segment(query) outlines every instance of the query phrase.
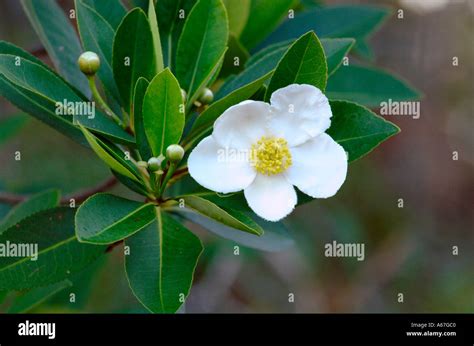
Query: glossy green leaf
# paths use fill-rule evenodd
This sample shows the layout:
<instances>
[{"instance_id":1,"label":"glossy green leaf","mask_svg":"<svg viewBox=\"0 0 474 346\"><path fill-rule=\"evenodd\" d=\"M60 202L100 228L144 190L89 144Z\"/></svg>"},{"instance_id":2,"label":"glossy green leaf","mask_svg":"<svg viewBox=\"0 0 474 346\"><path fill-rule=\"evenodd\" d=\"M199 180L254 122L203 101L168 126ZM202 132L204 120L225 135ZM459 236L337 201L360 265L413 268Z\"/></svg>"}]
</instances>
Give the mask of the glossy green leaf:
<instances>
[{"instance_id":1,"label":"glossy green leaf","mask_svg":"<svg viewBox=\"0 0 474 346\"><path fill-rule=\"evenodd\" d=\"M142 183L139 183L135 180L128 178L125 176L118 173L111 169L111 173L116 177L118 181L133 191L139 194L140 195L148 197L148 193Z\"/></svg>"},{"instance_id":2,"label":"glossy green leaf","mask_svg":"<svg viewBox=\"0 0 474 346\"><path fill-rule=\"evenodd\" d=\"M187 213L182 216L199 225L211 232L223 238L231 240L233 242L247 247L270 252L275 252L282 251L294 245L294 241L286 226L281 222L268 222L260 219L254 215L252 216L264 231L263 235L259 236L242 232L236 232L234 228L229 227L198 214L191 213Z\"/></svg>"},{"instance_id":3,"label":"glossy green leaf","mask_svg":"<svg viewBox=\"0 0 474 346\"><path fill-rule=\"evenodd\" d=\"M297 40L287 51L278 64L273 75L268 87L265 98L268 102L272 93L276 90L292 84L307 84L312 85L324 91L327 79L327 66L325 54L322 46L314 32L309 32Z\"/></svg>"},{"instance_id":4,"label":"glossy green leaf","mask_svg":"<svg viewBox=\"0 0 474 346\"><path fill-rule=\"evenodd\" d=\"M292 19L288 19L271 34L261 45L261 48L274 43L296 38L305 33L312 30L321 38L354 37L359 41L363 40L378 28L381 24L388 16L390 12L387 8L372 6L359 5L343 5L318 8L298 14Z\"/></svg>"},{"instance_id":5,"label":"glossy green leaf","mask_svg":"<svg viewBox=\"0 0 474 346\"><path fill-rule=\"evenodd\" d=\"M37 64L49 70L54 72L50 67L41 60L36 57L23 49L9 42L0 40L0 54L11 55L20 57ZM61 79L63 77L57 76Z\"/></svg>"},{"instance_id":6,"label":"glossy green leaf","mask_svg":"<svg viewBox=\"0 0 474 346\"><path fill-rule=\"evenodd\" d=\"M232 74L237 74L241 72L244 68L244 66L249 57L249 53L248 52L233 34L229 35L228 45L229 47L227 51L224 59L222 68L219 74L219 78L224 78ZM211 79L210 86L213 82Z\"/></svg>"},{"instance_id":7,"label":"glossy green leaf","mask_svg":"<svg viewBox=\"0 0 474 346\"><path fill-rule=\"evenodd\" d=\"M0 305L3 304L3 303L8 295L9 293L9 292L4 290L0 290Z\"/></svg>"},{"instance_id":8,"label":"glossy green leaf","mask_svg":"<svg viewBox=\"0 0 474 346\"><path fill-rule=\"evenodd\" d=\"M134 88L138 79L142 77L150 80L155 76L156 72L155 54L153 41L153 37L147 17L141 9L137 8L127 14L120 24L114 37L113 50L113 70L116 83L123 101L123 105L126 111L130 113L131 104L133 97Z\"/></svg>"},{"instance_id":9,"label":"glossy green leaf","mask_svg":"<svg viewBox=\"0 0 474 346\"><path fill-rule=\"evenodd\" d=\"M10 228L0 235L0 243L6 247L11 254L12 244L29 244L30 253L22 253L28 255L35 255L34 247L37 243L37 259L33 260L35 256L21 257L7 256L0 256L0 289L11 290L17 290L43 286L64 280L87 267L105 252L105 246L82 244L77 241L74 231L74 220L75 208L61 207L40 212L31 217L24 219L16 226Z\"/></svg>"},{"instance_id":10,"label":"glossy green leaf","mask_svg":"<svg viewBox=\"0 0 474 346\"><path fill-rule=\"evenodd\" d=\"M153 156L152 152L149 146L144 127L143 120L143 112L142 110L144 97L147 89L150 83L144 78L142 77L137 80L134 92L133 105L133 109L131 119L135 133L136 141L137 146L143 160L147 161L151 157Z\"/></svg>"},{"instance_id":11,"label":"glossy green leaf","mask_svg":"<svg viewBox=\"0 0 474 346\"><path fill-rule=\"evenodd\" d=\"M61 75L57 75L55 71L52 68L36 57L23 49L8 42L0 40L0 54L11 55L22 58L29 61L41 66L52 72L54 75L60 79L78 94L81 98L85 100L86 96L73 85L66 81Z\"/></svg>"},{"instance_id":12,"label":"glossy green leaf","mask_svg":"<svg viewBox=\"0 0 474 346\"><path fill-rule=\"evenodd\" d=\"M178 43L176 61L176 74L181 86L188 93L188 104L191 104L199 96L198 94L213 75L212 72L220 62L225 51L228 37L228 22L225 7L220 0L199 0L190 13L184 27Z\"/></svg>"},{"instance_id":13,"label":"glossy green leaf","mask_svg":"<svg viewBox=\"0 0 474 346\"><path fill-rule=\"evenodd\" d=\"M155 206L152 204L147 204L130 200L109 194L105 193L100 193L92 196L85 201L79 208L75 217L75 227L78 240L82 242L97 244L110 244L121 240L132 235L150 224L155 218Z\"/></svg>"},{"instance_id":14,"label":"glossy green leaf","mask_svg":"<svg viewBox=\"0 0 474 346\"><path fill-rule=\"evenodd\" d=\"M37 194L32 196L28 199L12 208L0 223L0 234L4 231L11 227L15 225L19 222L27 217L44 210L53 208L58 206L60 199L60 192L57 190L49 190Z\"/></svg>"},{"instance_id":15,"label":"glossy green leaf","mask_svg":"<svg viewBox=\"0 0 474 346\"><path fill-rule=\"evenodd\" d=\"M198 0L161 0L156 3L156 10L161 38L163 58L165 65L174 71L177 45L180 36L186 20L192 8Z\"/></svg>"},{"instance_id":16,"label":"glossy green leaf","mask_svg":"<svg viewBox=\"0 0 474 346\"><path fill-rule=\"evenodd\" d=\"M115 31L118 27L123 18L126 14L126 10L120 0L81 0L86 4L92 8L100 15L104 18Z\"/></svg>"},{"instance_id":17,"label":"glossy green leaf","mask_svg":"<svg viewBox=\"0 0 474 346\"><path fill-rule=\"evenodd\" d=\"M87 141L91 147L100 159L106 163L110 168L118 173L123 175L130 179L140 182L139 174L133 169L132 169L131 165L125 161L125 154L120 156L115 154L110 146L108 146L101 140L95 136L84 127L81 125L79 125L82 132Z\"/></svg>"},{"instance_id":18,"label":"glossy green leaf","mask_svg":"<svg viewBox=\"0 0 474 346\"><path fill-rule=\"evenodd\" d=\"M85 101L62 79L49 69L29 59L9 54L0 54L0 94L21 109L82 144L85 143L80 132L73 123L73 116L68 114L60 114L58 106L65 101L82 103ZM100 133L118 142L133 144L134 139L112 120L102 113L95 109L93 120L89 118L89 114L79 113L75 115L88 127L92 128L94 132Z\"/></svg>"},{"instance_id":19,"label":"glossy green leaf","mask_svg":"<svg viewBox=\"0 0 474 346\"><path fill-rule=\"evenodd\" d=\"M380 107L381 102L386 102L390 99L393 101L402 101L419 99L420 93L406 82L378 68L350 65L348 66L343 66L329 79L327 89L327 97L334 99L342 99L362 104L371 107Z\"/></svg>"},{"instance_id":20,"label":"glossy green leaf","mask_svg":"<svg viewBox=\"0 0 474 346\"><path fill-rule=\"evenodd\" d=\"M230 33L234 35L234 37L239 38L244 28L247 23L250 12L251 0L223 0L225 6L228 14L229 25L229 29Z\"/></svg>"},{"instance_id":21,"label":"glossy green leaf","mask_svg":"<svg viewBox=\"0 0 474 346\"><path fill-rule=\"evenodd\" d=\"M7 118L0 121L0 146L4 143L19 132L27 122L28 118L25 114L21 113L20 114L11 116Z\"/></svg>"},{"instance_id":22,"label":"glossy green leaf","mask_svg":"<svg viewBox=\"0 0 474 346\"><path fill-rule=\"evenodd\" d=\"M91 7L86 4L84 0L75 0L76 15L78 28L81 38L84 50L96 52L101 60L101 65L97 74L103 85L105 90L116 100L120 100L120 96L115 82L112 67L112 46L115 33L114 28L97 12Z\"/></svg>"},{"instance_id":23,"label":"glossy green leaf","mask_svg":"<svg viewBox=\"0 0 474 346\"><path fill-rule=\"evenodd\" d=\"M269 35L288 13L289 10L294 1L292 0L251 0L250 14L249 15L246 26L241 34L241 41L246 48L253 49L262 40Z\"/></svg>"},{"instance_id":24,"label":"glossy green leaf","mask_svg":"<svg viewBox=\"0 0 474 346\"><path fill-rule=\"evenodd\" d=\"M52 284L47 286L35 288L28 291L17 296L8 310L8 313L25 313L31 310L40 305L47 300L58 293L67 288L72 286L72 284L69 280L65 280L60 282Z\"/></svg>"},{"instance_id":25,"label":"glossy green leaf","mask_svg":"<svg viewBox=\"0 0 474 346\"><path fill-rule=\"evenodd\" d=\"M184 127L185 118L183 102L179 84L169 69L167 68L155 77L151 82L146 92L143 103L143 120L146 136L154 157L158 157L160 154L165 155L166 149L169 145L179 143Z\"/></svg>"},{"instance_id":26,"label":"glossy green leaf","mask_svg":"<svg viewBox=\"0 0 474 346\"><path fill-rule=\"evenodd\" d=\"M230 79L220 88L216 94L216 99L219 99L236 89L274 70L280 61L294 41L293 40L279 43L270 46L253 55L247 62L244 71L235 77ZM321 42L326 56L328 68L328 75L332 74L340 65L344 56L348 53L353 43L353 39L322 39Z\"/></svg>"},{"instance_id":27,"label":"glossy green leaf","mask_svg":"<svg viewBox=\"0 0 474 346\"><path fill-rule=\"evenodd\" d=\"M208 200L197 195L185 195L178 198L184 201L184 207L192 210L213 220L235 229L250 233L256 235L261 235L264 233L261 227L250 218L241 212L228 208L221 207Z\"/></svg>"},{"instance_id":28,"label":"glossy green leaf","mask_svg":"<svg viewBox=\"0 0 474 346\"><path fill-rule=\"evenodd\" d=\"M344 58L349 52L353 46L355 42L355 40L351 38L336 38L332 39L324 39L320 40L324 50L326 58L328 70L328 76L331 76L340 67L342 63Z\"/></svg>"},{"instance_id":29,"label":"glossy green leaf","mask_svg":"<svg viewBox=\"0 0 474 346\"><path fill-rule=\"evenodd\" d=\"M76 61L82 52L81 44L71 23L66 15L55 0L44 0L40 1L30 0L21 0L24 9L32 25L56 68L63 77L69 82L74 85L85 95L89 97L91 94L86 77L82 73L79 69Z\"/></svg>"},{"instance_id":30,"label":"glossy green leaf","mask_svg":"<svg viewBox=\"0 0 474 346\"><path fill-rule=\"evenodd\" d=\"M157 208L157 220L144 229L124 241L129 248L130 254L125 256L125 267L130 286L137 299L149 310L156 313L172 313L177 311L189 293L196 265L203 248L199 239L181 224L168 215Z\"/></svg>"},{"instance_id":31,"label":"glossy green leaf","mask_svg":"<svg viewBox=\"0 0 474 346\"><path fill-rule=\"evenodd\" d=\"M360 105L354 103L343 101L331 101L330 103L333 115L331 119L331 126L327 132L330 136L344 148L348 154L348 160L353 161L365 155L371 151L382 142L399 132L400 130L397 126L377 115L368 109Z\"/></svg>"},{"instance_id":32,"label":"glossy green leaf","mask_svg":"<svg viewBox=\"0 0 474 346\"><path fill-rule=\"evenodd\" d=\"M372 62L375 60L375 53L373 49L366 40L359 40L355 46L354 47L354 53L360 57L369 61Z\"/></svg>"},{"instance_id":33,"label":"glossy green leaf","mask_svg":"<svg viewBox=\"0 0 474 346\"><path fill-rule=\"evenodd\" d=\"M160 37L154 2L154 0L149 0L148 17L149 21L153 39L153 43L155 54L155 58L156 74L162 71L164 67L163 60L162 47Z\"/></svg>"},{"instance_id":34,"label":"glossy green leaf","mask_svg":"<svg viewBox=\"0 0 474 346\"><path fill-rule=\"evenodd\" d=\"M221 99L212 104L203 112L199 116L194 123L191 132L187 137L194 138L199 138L210 132L215 121L224 111L230 107L248 99L257 92L270 75L270 72L262 77L238 89Z\"/></svg>"}]
</instances>

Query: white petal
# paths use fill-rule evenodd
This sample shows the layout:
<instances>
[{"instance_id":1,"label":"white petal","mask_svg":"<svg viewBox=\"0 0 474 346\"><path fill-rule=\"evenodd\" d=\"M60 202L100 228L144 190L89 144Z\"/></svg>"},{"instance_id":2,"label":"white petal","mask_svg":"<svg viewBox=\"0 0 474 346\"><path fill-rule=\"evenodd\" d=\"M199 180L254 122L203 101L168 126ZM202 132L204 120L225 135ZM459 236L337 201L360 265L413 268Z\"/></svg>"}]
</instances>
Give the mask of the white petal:
<instances>
[{"instance_id":1,"label":"white petal","mask_svg":"<svg viewBox=\"0 0 474 346\"><path fill-rule=\"evenodd\" d=\"M295 146L303 143L309 139L314 137L326 131L330 126L331 122L332 112L327 98L319 89L313 86L305 84L293 84L277 90L271 96L271 100L272 111L274 115L271 120L270 127L274 136L285 138L290 146Z\"/></svg>"},{"instance_id":2,"label":"white petal","mask_svg":"<svg viewBox=\"0 0 474 346\"><path fill-rule=\"evenodd\" d=\"M290 148L292 159L292 164L284 174L291 183L296 186L303 192L308 195L315 198L325 198L333 196L339 189L345 180L348 167L347 156L342 146L337 143L328 135L324 133L312 139L297 147Z\"/></svg>"},{"instance_id":3,"label":"white petal","mask_svg":"<svg viewBox=\"0 0 474 346\"><path fill-rule=\"evenodd\" d=\"M191 153L188 159L188 167L190 175L201 185L206 188L217 192L226 193L239 191L249 186L255 178L256 172L250 164L247 157L239 156L235 151L231 152L222 148L210 135L201 141Z\"/></svg>"},{"instance_id":4,"label":"white petal","mask_svg":"<svg viewBox=\"0 0 474 346\"><path fill-rule=\"evenodd\" d=\"M252 184L244 190L245 197L251 209L259 216L269 221L277 221L285 217L293 210L297 202L297 196L294 188L286 179L283 175L279 175L269 176L258 174Z\"/></svg>"},{"instance_id":5,"label":"white petal","mask_svg":"<svg viewBox=\"0 0 474 346\"><path fill-rule=\"evenodd\" d=\"M270 115L270 105L266 103L258 101L244 101L227 109L215 122L212 137L223 147L246 149L250 149L251 145L267 133L268 127L268 122Z\"/></svg>"}]
</instances>

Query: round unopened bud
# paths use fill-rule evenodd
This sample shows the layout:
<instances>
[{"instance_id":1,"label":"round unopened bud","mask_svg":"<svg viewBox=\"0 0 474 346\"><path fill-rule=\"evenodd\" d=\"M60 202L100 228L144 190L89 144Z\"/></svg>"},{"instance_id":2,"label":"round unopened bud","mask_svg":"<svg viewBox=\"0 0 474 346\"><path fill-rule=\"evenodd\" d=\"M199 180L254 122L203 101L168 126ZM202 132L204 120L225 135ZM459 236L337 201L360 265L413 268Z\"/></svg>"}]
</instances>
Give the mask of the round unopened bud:
<instances>
[{"instance_id":1,"label":"round unopened bud","mask_svg":"<svg viewBox=\"0 0 474 346\"><path fill-rule=\"evenodd\" d=\"M203 104L204 105L209 104L214 100L214 96L212 91L208 88L204 88L199 98L199 102Z\"/></svg>"},{"instance_id":2,"label":"round unopened bud","mask_svg":"<svg viewBox=\"0 0 474 346\"><path fill-rule=\"evenodd\" d=\"M185 103L187 98L187 94L185 90L181 88L182 89L180 89L183 102L184 103Z\"/></svg>"},{"instance_id":3,"label":"round unopened bud","mask_svg":"<svg viewBox=\"0 0 474 346\"><path fill-rule=\"evenodd\" d=\"M86 75L91 76L93 75L99 70L100 66L100 59L99 57L96 53L89 51L83 53L79 56L78 63L80 70Z\"/></svg>"},{"instance_id":4,"label":"round unopened bud","mask_svg":"<svg viewBox=\"0 0 474 346\"><path fill-rule=\"evenodd\" d=\"M149 170L153 172L158 170L161 169L161 162L163 161L155 157L151 157L148 161L148 166Z\"/></svg>"},{"instance_id":5,"label":"round unopened bud","mask_svg":"<svg viewBox=\"0 0 474 346\"><path fill-rule=\"evenodd\" d=\"M174 144L169 146L168 146L166 150L166 156L170 162L174 162L175 163L180 162L184 155L184 150L180 145Z\"/></svg>"}]
</instances>

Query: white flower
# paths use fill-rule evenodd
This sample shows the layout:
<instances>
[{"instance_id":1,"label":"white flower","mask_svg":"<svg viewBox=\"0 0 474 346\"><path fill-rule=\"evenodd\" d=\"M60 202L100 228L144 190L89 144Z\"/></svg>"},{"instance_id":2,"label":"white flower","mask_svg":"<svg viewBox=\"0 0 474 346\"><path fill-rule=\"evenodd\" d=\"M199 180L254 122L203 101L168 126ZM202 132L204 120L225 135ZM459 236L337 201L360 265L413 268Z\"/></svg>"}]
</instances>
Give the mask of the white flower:
<instances>
[{"instance_id":1,"label":"white flower","mask_svg":"<svg viewBox=\"0 0 474 346\"><path fill-rule=\"evenodd\" d=\"M288 215L294 208L297 202L297 195L293 185L306 194L314 198L325 198L333 196L345 181L347 170L347 157L343 148L324 132L330 127L332 114L328 100L318 88L310 85L293 84L272 93L270 104L258 101L244 101L227 109L215 122L212 135L203 139L191 153L188 160L189 173L198 183L208 189L222 193L229 193L244 190L244 195L251 209L259 216L270 221L277 221Z\"/></svg>"}]
</instances>

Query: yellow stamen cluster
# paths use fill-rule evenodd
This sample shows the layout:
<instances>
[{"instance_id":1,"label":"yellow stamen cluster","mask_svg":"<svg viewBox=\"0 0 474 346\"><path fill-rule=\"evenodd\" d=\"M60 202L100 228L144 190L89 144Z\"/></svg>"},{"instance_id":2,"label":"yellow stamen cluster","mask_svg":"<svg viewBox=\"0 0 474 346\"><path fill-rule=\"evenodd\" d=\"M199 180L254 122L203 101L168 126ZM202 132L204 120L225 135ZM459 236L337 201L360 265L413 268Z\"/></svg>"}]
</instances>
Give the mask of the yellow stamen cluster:
<instances>
[{"instance_id":1,"label":"yellow stamen cluster","mask_svg":"<svg viewBox=\"0 0 474 346\"><path fill-rule=\"evenodd\" d=\"M268 176L278 174L283 172L291 166L292 162L291 154L286 140L282 138L268 137L263 136L260 140L253 144L251 149L250 158L253 165L257 172Z\"/></svg>"}]
</instances>

